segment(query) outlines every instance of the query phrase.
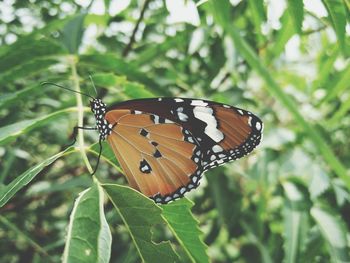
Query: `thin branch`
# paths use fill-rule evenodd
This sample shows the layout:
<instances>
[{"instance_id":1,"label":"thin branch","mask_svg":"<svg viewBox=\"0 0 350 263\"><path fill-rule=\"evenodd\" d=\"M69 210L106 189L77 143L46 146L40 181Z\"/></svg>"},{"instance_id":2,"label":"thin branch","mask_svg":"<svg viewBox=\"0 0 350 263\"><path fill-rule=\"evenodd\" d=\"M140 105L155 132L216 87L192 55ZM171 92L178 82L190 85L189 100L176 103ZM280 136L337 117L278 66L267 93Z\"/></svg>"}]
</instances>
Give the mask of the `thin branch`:
<instances>
[{"instance_id":1,"label":"thin branch","mask_svg":"<svg viewBox=\"0 0 350 263\"><path fill-rule=\"evenodd\" d=\"M133 43L134 45L135 40L135 36L138 30L140 24L143 19L145 12L150 2L150 0L145 0L144 4L141 11L140 16L136 23L131 36L129 42L123 51L122 54L123 57L126 57L131 50Z\"/></svg>"}]
</instances>

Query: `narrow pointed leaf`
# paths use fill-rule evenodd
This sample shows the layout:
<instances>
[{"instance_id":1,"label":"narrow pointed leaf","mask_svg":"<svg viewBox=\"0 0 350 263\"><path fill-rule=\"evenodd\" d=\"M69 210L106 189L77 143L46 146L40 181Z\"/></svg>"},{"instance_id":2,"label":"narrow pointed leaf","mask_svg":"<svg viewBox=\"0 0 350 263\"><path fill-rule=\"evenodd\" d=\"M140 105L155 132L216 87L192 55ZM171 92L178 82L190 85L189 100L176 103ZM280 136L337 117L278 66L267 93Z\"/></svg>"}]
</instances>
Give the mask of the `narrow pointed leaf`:
<instances>
[{"instance_id":1,"label":"narrow pointed leaf","mask_svg":"<svg viewBox=\"0 0 350 263\"><path fill-rule=\"evenodd\" d=\"M51 164L59 158L64 155L73 152L73 148L69 148L51 157L31 168L19 176L9 184L5 186L0 188L0 207L1 207L7 203L16 193L34 179L36 175L46 167Z\"/></svg>"},{"instance_id":2,"label":"narrow pointed leaf","mask_svg":"<svg viewBox=\"0 0 350 263\"><path fill-rule=\"evenodd\" d=\"M313 207L311 210L311 214L320 229L323 236L329 247L333 261L341 263L350 262L350 253L347 241L346 233L348 232L346 228L345 223L337 214L326 210L319 207Z\"/></svg>"},{"instance_id":3,"label":"narrow pointed leaf","mask_svg":"<svg viewBox=\"0 0 350 263\"><path fill-rule=\"evenodd\" d=\"M95 182L93 186L80 193L74 204L72 212L70 216L70 221L67 234L67 238L62 262L65 263L69 262L100 263L108 263L110 258L112 237L108 224L105 217L103 203L104 196L103 189Z\"/></svg>"},{"instance_id":4,"label":"narrow pointed leaf","mask_svg":"<svg viewBox=\"0 0 350 263\"><path fill-rule=\"evenodd\" d=\"M76 111L76 108L66 108L68 109L61 110L39 118L21 121L16 123L5 126L0 128L0 145L2 145L14 140L15 138L36 128L41 127L46 124L67 113Z\"/></svg>"},{"instance_id":5,"label":"narrow pointed leaf","mask_svg":"<svg viewBox=\"0 0 350 263\"><path fill-rule=\"evenodd\" d=\"M338 39L340 46L345 53L345 39L346 17L346 9L343 1L341 0L322 0L329 14L329 18L331 22Z\"/></svg>"},{"instance_id":6,"label":"narrow pointed leaf","mask_svg":"<svg viewBox=\"0 0 350 263\"><path fill-rule=\"evenodd\" d=\"M298 34L301 34L302 30L302 25L304 17L304 11L303 4L303 0L288 0L288 10L292 19L295 30Z\"/></svg>"},{"instance_id":7,"label":"narrow pointed leaf","mask_svg":"<svg viewBox=\"0 0 350 263\"><path fill-rule=\"evenodd\" d=\"M167 205L163 206L162 205L163 215L172 231L182 245L182 246L193 261L194 262L209 262L209 258L206 251L207 247L204 243L201 237L202 233L198 226L198 222L193 216L190 209L193 205L193 203L187 199L182 199Z\"/></svg>"},{"instance_id":8,"label":"narrow pointed leaf","mask_svg":"<svg viewBox=\"0 0 350 263\"><path fill-rule=\"evenodd\" d=\"M285 262L288 263L300 262L300 257L303 245L305 243L308 224L307 220L308 216L308 209L307 205L308 201L304 191L298 185L288 181L282 184L286 195L284 214L285 230L284 235L285 241L284 245L285 257Z\"/></svg>"},{"instance_id":9,"label":"narrow pointed leaf","mask_svg":"<svg viewBox=\"0 0 350 263\"><path fill-rule=\"evenodd\" d=\"M68 50L71 54L77 54L81 43L84 30L84 20L86 15L84 14L79 14L71 19L71 20L67 22L63 29L61 40L64 45Z\"/></svg>"}]
</instances>

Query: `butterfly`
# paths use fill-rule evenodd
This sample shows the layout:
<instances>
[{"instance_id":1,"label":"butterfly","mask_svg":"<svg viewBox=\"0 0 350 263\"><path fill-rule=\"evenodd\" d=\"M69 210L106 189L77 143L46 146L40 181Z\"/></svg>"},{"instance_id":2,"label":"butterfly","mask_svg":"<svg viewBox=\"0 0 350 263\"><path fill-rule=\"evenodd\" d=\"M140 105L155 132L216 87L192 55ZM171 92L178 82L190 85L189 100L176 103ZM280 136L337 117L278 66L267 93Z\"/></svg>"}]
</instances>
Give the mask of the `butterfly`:
<instances>
[{"instance_id":1,"label":"butterfly","mask_svg":"<svg viewBox=\"0 0 350 263\"><path fill-rule=\"evenodd\" d=\"M259 117L248 111L228 105L206 100L168 97L128 100L114 105L108 108L102 100L83 93L82 94L91 97L90 106L96 120L96 127L92 128L82 127L75 127L74 132L76 138L77 129L93 129L99 132L100 157L102 149L102 141L106 140L113 151L126 176L129 185L160 204L165 204L182 197L188 192L198 187L203 173L207 170L240 158L251 152L260 142L262 138L263 124ZM94 173L96 172L97 164Z\"/></svg>"}]
</instances>

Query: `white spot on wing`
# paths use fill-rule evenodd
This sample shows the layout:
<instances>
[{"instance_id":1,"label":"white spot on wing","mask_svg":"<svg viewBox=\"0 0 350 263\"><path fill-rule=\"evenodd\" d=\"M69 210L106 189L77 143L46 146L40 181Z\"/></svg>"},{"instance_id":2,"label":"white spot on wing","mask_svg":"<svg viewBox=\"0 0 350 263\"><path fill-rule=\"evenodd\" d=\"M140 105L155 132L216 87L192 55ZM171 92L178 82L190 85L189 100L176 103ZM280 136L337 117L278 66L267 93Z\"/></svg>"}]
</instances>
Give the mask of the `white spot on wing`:
<instances>
[{"instance_id":1,"label":"white spot on wing","mask_svg":"<svg viewBox=\"0 0 350 263\"><path fill-rule=\"evenodd\" d=\"M261 129L261 123L260 122L256 122L256 129L259 130Z\"/></svg>"},{"instance_id":2,"label":"white spot on wing","mask_svg":"<svg viewBox=\"0 0 350 263\"><path fill-rule=\"evenodd\" d=\"M185 114L181 112L178 112L178 116L181 121L186 122L188 120L188 116Z\"/></svg>"},{"instance_id":3,"label":"white spot on wing","mask_svg":"<svg viewBox=\"0 0 350 263\"><path fill-rule=\"evenodd\" d=\"M206 106L209 104L201 100L192 100L191 103L191 105L196 106Z\"/></svg>"},{"instance_id":4,"label":"white spot on wing","mask_svg":"<svg viewBox=\"0 0 350 263\"><path fill-rule=\"evenodd\" d=\"M238 109L237 112L241 115L243 115L244 114L242 110Z\"/></svg>"},{"instance_id":5,"label":"white spot on wing","mask_svg":"<svg viewBox=\"0 0 350 263\"><path fill-rule=\"evenodd\" d=\"M252 118L253 117L249 116L248 120L248 124L251 128L252 125L251 122Z\"/></svg>"},{"instance_id":6,"label":"white spot on wing","mask_svg":"<svg viewBox=\"0 0 350 263\"><path fill-rule=\"evenodd\" d=\"M175 102L183 102L184 100L180 98L175 98L175 100L174 98Z\"/></svg>"},{"instance_id":7,"label":"white spot on wing","mask_svg":"<svg viewBox=\"0 0 350 263\"><path fill-rule=\"evenodd\" d=\"M193 109L194 116L198 119L206 123L207 125L205 128L204 132L212 139L216 142L220 142L224 139L224 135L221 131L217 129L217 123L216 119L213 114L213 109L209 107L202 107L198 106Z\"/></svg>"},{"instance_id":8,"label":"white spot on wing","mask_svg":"<svg viewBox=\"0 0 350 263\"><path fill-rule=\"evenodd\" d=\"M218 153L218 152L222 152L223 150L223 148L219 145L214 145L212 148L213 152Z\"/></svg>"}]
</instances>

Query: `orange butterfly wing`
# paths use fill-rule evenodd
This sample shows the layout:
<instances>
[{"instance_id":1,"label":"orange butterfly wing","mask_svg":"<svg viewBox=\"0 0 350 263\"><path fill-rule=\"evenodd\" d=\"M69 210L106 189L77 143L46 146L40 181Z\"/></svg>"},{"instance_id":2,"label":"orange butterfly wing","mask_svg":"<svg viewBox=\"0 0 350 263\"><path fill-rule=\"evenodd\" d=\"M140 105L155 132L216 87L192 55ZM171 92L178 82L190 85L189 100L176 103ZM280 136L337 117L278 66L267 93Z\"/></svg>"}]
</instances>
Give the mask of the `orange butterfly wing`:
<instances>
[{"instance_id":1,"label":"orange butterfly wing","mask_svg":"<svg viewBox=\"0 0 350 263\"><path fill-rule=\"evenodd\" d=\"M203 171L201 163L203 155L200 149L199 144L193 136L191 132L175 122L161 118L157 115L142 112L121 109L108 111L105 116L106 120L113 125L112 132L107 139L124 171L130 186L155 200L158 203L166 203L182 196L187 192L197 187L200 178Z\"/></svg>"}]
</instances>

